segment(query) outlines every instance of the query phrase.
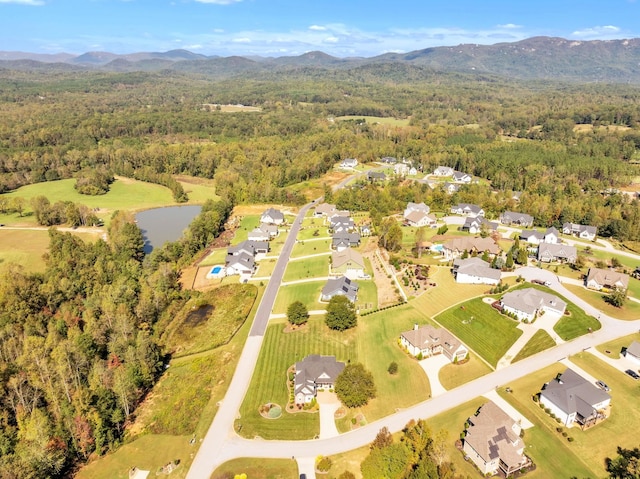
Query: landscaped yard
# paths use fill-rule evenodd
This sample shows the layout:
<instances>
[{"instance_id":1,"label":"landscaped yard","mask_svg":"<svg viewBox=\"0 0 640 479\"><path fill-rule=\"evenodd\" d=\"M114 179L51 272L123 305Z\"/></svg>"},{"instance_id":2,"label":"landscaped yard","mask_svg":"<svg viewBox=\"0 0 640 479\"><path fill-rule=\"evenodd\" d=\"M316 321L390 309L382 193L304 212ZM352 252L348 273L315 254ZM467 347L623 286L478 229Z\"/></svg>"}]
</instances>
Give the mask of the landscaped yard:
<instances>
[{"instance_id":1,"label":"landscaped yard","mask_svg":"<svg viewBox=\"0 0 640 479\"><path fill-rule=\"evenodd\" d=\"M331 243L331 239L320 239L318 240L310 240L298 242L294 245L291 255L291 258L295 258L300 257L325 253L327 254L327 260L332 251L330 248Z\"/></svg>"},{"instance_id":2,"label":"landscaped yard","mask_svg":"<svg viewBox=\"0 0 640 479\"><path fill-rule=\"evenodd\" d=\"M215 249L205 258L200 262L199 266L203 267L206 266L210 266L222 264L224 265L227 254L227 247Z\"/></svg>"},{"instance_id":3,"label":"landscaped yard","mask_svg":"<svg viewBox=\"0 0 640 479\"><path fill-rule=\"evenodd\" d=\"M260 215L252 215L248 214L243 216L231 242L232 245L237 245L243 241L247 240L248 233L260 225Z\"/></svg>"},{"instance_id":4,"label":"landscaped yard","mask_svg":"<svg viewBox=\"0 0 640 479\"><path fill-rule=\"evenodd\" d=\"M463 364L448 364L439 370L439 380L441 384L445 389L449 390L464 384L491 372L491 368L474 353L470 353L470 360Z\"/></svg>"},{"instance_id":5,"label":"landscaped yard","mask_svg":"<svg viewBox=\"0 0 640 479\"><path fill-rule=\"evenodd\" d=\"M293 260L288 263L283 279L284 282L292 281L317 277L327 277L329 274L329 255L325 255L317 257L308 258L297 261Z\"/></svg>"},{"instance_id":6,"label":"landscaped yard","mask_svg":"<svg viewBox=\"0 0 640 479\"><path fill-rule=\"evenodd\" d=\"M298 477L298 467L297 462L290 459L268 459L242 458L226 462L215 471L210 479L227 479L244 473L250 479L266 479L289 478Z\"/></svg>"},{"instance_id":7,"label":"landscaped yard","mask_svg":"<svg viewBox=\"0 0 640 479\"><path fill-rule=\"evenodd\" d=\"M307 306L308 310L326 309L326 304L319 301L322 288L326 285L326 280L315 281L286 285L282 285L279 289L273 309L273 313L278 314L286 313L288 306L295 301L300 301Z\"/></svg>"},{"instance_id":8,"label":"landscaped yard","mask_svg":"<svg viewBox=\"0 0 640 479\"><path fill-rule=\"evenodd\" d=\"M628 299L622 307L618 308L607 303L603 300L604 294L597 291L588 290L581 286L569 284L563 284L567 289L585 301L601 311L605 314L614 318L624 320L635 320L640 318L640 303L638 303Z\"/></svg>"},{"instance_id":9,"label":"landscaped yard","mask_svg":"<svg viewBox=\"0 0 640 479\"><path fill-rule=\"evenodd\" d=\"M552 337L548 334L546 330L540 329L534 333L534 334L521 350L516 355L511 362L513 363L550 348L554 347L556 344Z\"/></svg>"},{"instance_id":10,"label":"landscaped yard","mask_svg":"<svg viewBox=\"0 0 640 479\"><path fill-rule=\"evenodd\" d=\"M374 281L370 280L356 280L359 287L358 296L356 303L356 307L362 312L366 310L376 309L378 304L377 297L377 291L376 286Z\"/></svg>"},{"instance_id":11,"label":"landscaped yard","mask_svg":"<svg viewBox=\"0 0 640 479\"><path fill-rule=\"evenodd\" d=\"M628 347L634 340L640 342L640 333L635 333L597 346L598 351L605 354L613 359L617 359L621 357L622 349Z\"/></svg>"},{"instance_id":12,"label":"landscaped yard","mask_svg":"<svg viewBox=\"0 0 640 479\"><path fill-rule=\"evenodd\" d=\"M523 332L517 328L517 322L502 315L488 304L483 302L480 297L466 302L462 305L453 307L436 316L435 320L448 329L474 351L482 357L490 364L495 367L499 360Z\"/></svg>"}]
</instances>

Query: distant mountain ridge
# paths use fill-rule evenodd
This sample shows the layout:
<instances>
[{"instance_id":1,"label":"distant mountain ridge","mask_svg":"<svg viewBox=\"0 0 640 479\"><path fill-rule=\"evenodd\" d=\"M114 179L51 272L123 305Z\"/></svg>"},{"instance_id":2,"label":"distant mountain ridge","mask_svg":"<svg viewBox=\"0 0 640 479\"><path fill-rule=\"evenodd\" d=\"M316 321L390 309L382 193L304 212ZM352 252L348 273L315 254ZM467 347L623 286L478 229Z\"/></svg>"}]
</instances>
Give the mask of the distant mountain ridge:
<instances>
[{"instance_id":1,"label":"distant mountain ridge","mask_svg":"<svg viewBox=\"0 0 640 479\"><path fill-rule=\"evenodd\" d=\"M577 41L551 37L533 37L518 42L489 45L467 44L428 48L405 53L390 53L368 58L338 58L319 51L308 52L302 55L275 57L236 56L224 57L203 55L184 50L173 50L165 52L142 52L120 55L107 52L89 52L76 56L64 53L56 54L38 54L22 52L0 52L0 67L11 69L69 69L60 64L72 65L77 68L124 72L172 70L225 77L270 72L280 72L292 69L309 68L329 70L336 69L350 69L365 66L403 64L440 71L464 73L480 73L520 79L548 79L587 82L611 82L640 83L640 39Z\"/></svg>"}]
</instances>

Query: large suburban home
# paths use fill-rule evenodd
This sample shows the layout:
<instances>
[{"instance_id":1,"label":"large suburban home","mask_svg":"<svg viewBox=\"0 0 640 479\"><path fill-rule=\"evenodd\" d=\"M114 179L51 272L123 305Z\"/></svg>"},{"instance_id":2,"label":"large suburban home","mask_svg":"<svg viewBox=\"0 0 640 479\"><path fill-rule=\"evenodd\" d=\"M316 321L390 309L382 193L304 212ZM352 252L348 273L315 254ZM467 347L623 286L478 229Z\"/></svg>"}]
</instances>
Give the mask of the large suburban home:
<instances>
[{"instance_id":1,"label":"large suburban home","mask_svg":"<svg viewBox=\"0 0 640 479\"><path fill-rule=\"evenodd\" d=\"M626 274L617 272L611 269L605 269L590 267L585 280L585 286L588 288L600 291L604 289L609 290L626 290L628 287L630 277Z\"/></svg>"},{"instance_id":2,"label":"large suburban home","mask_svg":"<svg viewBox=\"0 0 640 479\"><path fill-rule=\"evenodd\" d=\"M490 233L497 231L498 227L498 223L489 221L481 216L476 217L467 217L461 229L467 231L472 234L479 234L484 230L485 232Z\"/></svg>"},{"instance_id":3,"label":"large suburban home","mask_svg":"<svg viewBox=\"0 0 640 479\"><path fill-rule=\"evenodd\" d=\"M243 252L235 255L229 254L226 256L225 267L226 275L251 275L256 271L256 266L254 256Z\"/></svg>"},{"instance_id":4,"label":"large suburban home","mask_svg":"<svg viewBox=\"0 0 640 479\"><path fill-rule=\"evenodd\" d=\"M543 241L544 243L553 244L558 244L561 242L560 235L559 231L554 227L549 227L545 232Z\"/></svg>"},{"instance_id":5,"label":"large suburban home","mask_svg":"<svg viewBox=\"0 0 640 479\"><path fill-rule=\"evenodd\" d=\"M453 265L453 273L457 283L470 284L487 284L496 285L500 282L501 276L501 271L497 269L491 268L489 263L477 257L473 258L461 259L455 259Z\"/></svg>"},{"instance_id":6,"label":"large suburban home","mask_svg":"<svg viewBox=\"0 0 640 479\"><path fill-rule=\"evenodd\" d=\"M348 159L344 159L340 164L340 168L355 168L358 164L358 160L353 158L346 158Z\"/></svg>"},{"instance_id":7,"label":"large suburban home","mask_svg":"<svg viewBox=\"0 0 640 479\"><path fill-rule=\"evenodd\" d=\"M227 251L229 255L237 255L243 253L253 256L260 254L265 254L269 252L270 246L268 241L258 241L246 240L235 246L230 246Z\"/></svg>"},{"instance_id":8,"label":"large suburban home","mask_svg":"<svg viewBox=\"0 0 640 479\"><path fill-rule=\"evenodd\" d=\"M419 203L408 202L403 214L404 218L406 219L410 213L415 212L421 212L426 214L430 214L430 207L423 202Z\"/></svg>"},{"instance_id":9,"label":"large suburban home","mask_svg":"<svg viewBox=\"0 0 640 479\"><path fill-rule=\"evenodd\" d=\"M520 436L521 426L493 402L489 401L479 408L476 414L467 420L468 425L463 442L463 451L476 465L483 475L495 475L501 473L501 477L508 477L515 472L530 465L532 461L524 454L525 448L524 443Z\"/></svg>"},{"instance_id":10,"label":"large suburban home","mask_svg":"<svg viewBox=\"0 0 640 479\"><path fill-rule=\"evenodd\" d=\"M451 208L451 213L463 215L473 217L482 216L486 215L483 209L477 205L465 203L460 203Z\"/></svg>"},{"instance_id":11,"label":"large suburban home","mask_svg":"<svg viewBox=\"0 0 640 479\"><path fill-rule=\"evenodd\" d=\"M484 238L478 237L459 237L448 241L443 244L443 252L446 260L451 260L460 257L466 251L471 254L481 254L486 251L489 255L495 256L500 253L500 247L492 238L488 237Z\"/></svg>"},{"instance_id":12,"label":"large suburban home","mask_svg":"<svg viewBox=\"0 0 640 479\"><path fill-rule=\"evenodd\" d=\"M597 228L594 226L582 225L567 222L563 224L563 232L564 234L576 236L583 239L591 240L591 241L595 240L597 232Z\"/></svg>"},{"instance_id":13,"label":"large suburban home","mask_svg":"<svg viewBox=\"0 0 640 479\"><path fill-rule=\"evenodd\" d=\"M345 363L337 361L335 356L310 355L295 364L294 390L295 404L302 404L309 403L316 397L318 390L325 389L332 389L337 378L344 369Z\"/></svg>"},{"instance_id":14,"label":"large suburban home","mask_svg":"<svg viewBox=\"0 0 640 479\"><path fill-rule=\"evenodd\" d=\"M560 316L564 314L566 307L566 303L555 295L538 290L534 288L524 288L505 293L500 302L503 312L513 314L520 320L526 320L531 321L539 314L548 312Z\"/></svg>"},{"instance_id":15,"label":"large suburban home","mask_svg":"<svg viewBox=\"0 0 640 479\"><path fill-rule=\"evenodd\" d=\"M409 172L411 167L409 165L402 163L398 163L394 165L394 174L398 176L406 176L410 174Z\"/></svg>"},{"instance_id":16,"label":"large suburban home","mask_svg":"<svg viewBox=\"0 0 640 479\"><path fill-rule=\"evenodd\" d=\"M625 357L635 363L640 365L640 342L634 340L626 349L624 353Z\"/></svg>"},{"instance_id":17,"label":"large suburban home","mask_svg":"<svg viewBox=\"0 0 640 479\"><path fill-rule=\"evenodd\" d=\"M356 232L350 233L342 232L332 234L332 239L331 248L337 251L342 251L348 248L352 247L356 247L360 245L361 238L360 233Z\"/></svg>"},{"instance_id":18,"label":"large suburban home","mask_svg":"<svg viewBox=\"0 0 640 479\"><path fill-rule=\"evenodd\" d=\"M426 358L438 354L444 354L452 363L464 360L468 353L468 349L455 337L448 331L442 328L438 328L428 325L420 327L416 324L412 330L401 333L400 338L401 345L411 354L416 357Z\"/></svg>"},{"instance_id":19,"label":"large suburban home","mask_svg":"<svg viewBox=\"0 0 640 479\"><path fill-rule=\"evenodd\" d=\"M260 222L270 224L279 225L284 223L284 214L278 210L273 208L269 208L261 215Z\"/></svg>"},{"instance_id":20,"label":"large suburban home","mask_svg":"<svg viewBox=\"0 0 640 479\"><path fill-rule=\"evenodd\" d=\"M421 211L413 211L406 215L405 216L405 222L410 226L416 227L433 226L437 224L437 219L435 216L425 213Z\"/></svg>"},{"instance_id":21,"label":"large suburban home","mask_svg":"<svg viewBox=\"0 0 640 479\"><path fill-rule=\"evenodd\" d=\"M433 174L434 176L443 177L449 177L453 176L454 172L454 169L450 167L444 166L439 166L434 170Z\"/></svg>"},{"instance_id":22,"label":"large suburban home","mask_svg":"<svg viewBox=\"0 0 640 479\"><path fill-rule=\"evenodd\" d=\"M508 225L514 225L522 227L532 227L534 218L531 215L518 212L506 211L501 214L500 219L500 223Z\"/></svg>"},{"instance_id":23,"label":"large suburban home","mask_svg":"<svg viewBox=\"0 0 640 479\"><path fill-rule=\"evenodd\" d=\"M519 236L520 240L526 241L528 244L537 245L543 242L545 237L544 233L534 230L522 230Z\"/></svg>"},{"instance_id":24,"label":"large suburban home","mask_svg":"<svg viewBox=\"0 0 640 479\"><path fill-rule=\"evenodd\" d=\"M367 179L371 182L381 181L385 181L387 178L385 173L380 171L370 171L368 172L367 173Z\"/></svg>"},{"instance_id":25,"label":"large suburban home","mask_svg":"<svg viewBox=\"0 0 640 479\"><path fill-rule=\"evenodd\" d=\"M355 227L354 221L351 217L347 216L334 216L330 218L330 222L329 227L333 233L348 232L352 231Z\"/></svg>"},{"instance_id":26,"label":"large suburban home","mask_svg":"<svg viewBox=\"0 0 640 479\"><path fill-rule=\"evenodd\" d=\"M606 418L605 410L609 407L611 398L609 394L596 386L572 370L568 368L564 373L560 374L554 379L544 385L540 394L540 403L551 411L560 420L561 424L570 427L576 423L583 428L593 425L598 421Z\"/></svg>"},{"instance_id":27,"label":"large suburban home","mask_svg":"<svg viewBox=\"0 0 640 479\"><path fill-rule=\"evenodd\" d=\"M361 278L365 276L365 264L362 255L358 252L350 248L349 248L342 251L333 253L331 257L331 274L336 275L343 275L351 279Z\"/></svg>"},{"instance_id":28,"label":"large suburban home","mask_svg":"<svg viewBox=\"0 0 640 479\"><path fill-rule=\"evenodd\" d=\"M470 184L472 180L472 177L468 174L463 172L455 171L454 171L452 175L452 181L458 183L466 184Z\"/></svg>"},{"instance_id":29,"label":"large suburban home","mask_svg":"<svg viewBox=\"0 0 640 479\"><path fill-rule=\"evenodd\" d=\"M277 236L279 232L277 225L261 223L261 225L248 233L247 239L250 241L257 241L259 242L264 241L268 241Z\"/></svg>"},{"instance_id":30,"label":"large suburban home","mask_svg":"<svg viewBox=\"0 0 640 479\"><path fill-rule=\"evenodd\" d=\"M397 163L397 159L395 157L391 157L387 156L386 157L382 157L380 161L383 163L390 164L395 164Z\"/></svg>"},{"instance_id":31,"label":"large suburban home","mask_svg":"<svg viewBox=\"0 0 640 479\"><path fill-rule=\"evenodd\" d=\"M315 207L314 216L317 217L331 217L336 211L336 206L332 204L326 203L321 203Z\"/></svg>"},{"instance_id":32,"label":"large suburban home","mask_svg":"<svg viewBox=\"0 0 640 479\"><path fill-rule=\"evenodd\" d=\"M339 295L345 296L352 302L356 301L359 288L357 283L344 276L337 278L330 278L322 289L321 296L321 301L328 301L333 297Z\"/></svg>"},{"instance_id":33,"label":"large suburban home","mask_svg":"<svg viewBox=\"0 0 640 479\"><path fill-rule=\"evenodd\" d=\"M550 262L557 261L561 262L574 263L577 257L577 251L575 247L569 245L559 244L541 243L538 249L537 260L544 262Z\"/></svg>"},{"instance_id":34,"label":"large suburban home","mask_svg":"<svg viewBox=\"0 0 640 479\"><path fill-rule=\"evenodd\" d=\"M449 194L453 194L459 191L462 185L448 182L446 182L442 184L442 189Z\"/></svg>"}]
</instances>

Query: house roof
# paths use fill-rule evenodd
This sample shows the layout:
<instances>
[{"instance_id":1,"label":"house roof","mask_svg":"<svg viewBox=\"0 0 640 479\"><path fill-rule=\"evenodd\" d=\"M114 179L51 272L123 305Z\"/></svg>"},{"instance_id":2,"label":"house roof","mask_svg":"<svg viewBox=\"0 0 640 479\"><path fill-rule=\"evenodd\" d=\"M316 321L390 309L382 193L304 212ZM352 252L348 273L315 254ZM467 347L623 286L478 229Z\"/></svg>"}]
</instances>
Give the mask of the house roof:
<instances>
[{"instance_id":1,"label":"house roof","mask_svg":"<svg viewBox=\"0 0 640 479\"><path fill-rule=\"evenodd\" d=\"M423 202L420 203L408 202L406 208L405 207L405 212L415 211L419 211L423 212L427 214L430 212L430 207Z\"/></svg>"},{"instance_id":2,"label":"house roof","mask_svg":"<svg viewBox=\"0 0 640 479\"><path fill-rule=\"evenodd\" d=\"M452 175L453 176L453 180L456 181L462 180L468 178L472 178L466 173L458 171L454 171Z\"/></svg>"},{"instance_id":3,"label":"house roof","mask_svg":"<svg viewBox=\"0 0 640 479\"><path fill-rule=\"evenodd\" d=\"M312 394L315 393L315 383L331 384L334 383L339 374L344 370L345 363L337 361L334 356L309 355L299 362L296 362L295 367L296 372L295 381L295 393L303 392Z\"/></svg>"},{"instance_id":4,"label":"house roof","mask_svg":"<svg viewBox=\"0 0 640 479\"><path fill-rule=\"evenodd\" d=\"M342 295L346 296L353 302L355 301L359 287L357 283L343 276L342 277L329 279L322 290L322 297L332 297L336 295Z\"/></svg>"},{"instance_id":5,"label":"house roof","mask_svg":"<svg viewBox=\"0 0 640 479\"><path fill-rule=\"evenodd\" d=\"M591 267L588 271L586 282L588 283L593 281L602 286L620 286L625 289L628 287L629 277L627 274L617 272L613 270Z\"/></svg>"},{"instance_id":6,"label":"house roof","mask_svg":"<svg viewBox=\"0 0 640 479\"><path fill-rule=\"evenodd\" d=\"M274 208L269 208L262 214L261 218L270 218L274 220L279 220L284 221L284 214L280 211Z\"/></svg>"},{"instance_id":7,"label":"house roof","mask_svg":"<svg viewBox=\"0 0 640 479\"><path fill-rule=\"evenodd\" d=\"M458 274L465 274L470 276L474 276L482 278L489 278L495 280L500 280L501 276L501 270L491 268L488 262L476 257L477 258L458 259L454 260L454 267Z\"/></svg>"},{"instance_id":8,"label":"house roof","mask_svg":"<svg viewBox=\"0 0 640 479\"><path fill-rule=\"evenodd\" d=\"M544 234L538 231L534 230L522 230L520 237L521 239L528 240L531 238L535 238L539 240L540 241L544 238Z\"/></svg>"},{"instance_id":9,"label":"house roof","mask_svg":"<svg viewBox=\"0 0 640 479\"><path fill-rule=\"evenodd\" d=\"M542 389L541 394L568 415L575 412L579 413L582 417L586 418L592 415L594 411L594 406L610 398L609 394L595 386L570 368L566 371L545 385Z\"/></svg>"},{"instance_id":10,"label":"house roof","mask_svg":"<svg viewBox=\"0 0 640 479\"><path fill-rule=\"evenodd\" d=\"M633 356L640 358L640 342L636 341L633 341L629 346L626 351L626 354L630 354Z\"/></svg>"},{"instance_id":11,"label":"house roof","mask_svg":"<svg viewBox=\"0 0 640 479\"><path fill-rule=\"evenodd\" d=\"M337 232L332 235L332 246L336 247L335 246L343 244L347 246L356 245L360 244L361 234L356 232L352 233L342 232Z\"/></svg>"},{"instance_id":12,"label":"house roof","mask_svg":"<svg viewBox=\"0 0 640 479\"><path fill-rule=\"evenodd\" d=\"M435 176L436 175L443 176L449 176L453 175L454 172L453 168L446 166L438 166L434 171Z\"/></svg>"},{"instance_id":13,"label":"house roof","mask_svg":"<svg viewBox=\"0 0 640 479\"><path fill-rule=\"evenodd\" d=\"M544 257L542 256L557 258L573 258L577 257L577 249L573 246L561 244L543 243L539 245L538 253L538 257Z\"/></svg>"},{"instance_id":14,"label":"house roof","mask_svg":"<svg viewBox=\"0 0 640 479\"><path fill-rule=\"evenodd\" d=\"M347 216L333 216L330 218L330 222L331 226L336 226L334 225L342 224L350 226L354 226L354 221L351 217Z\"/></svg>"},{"instance_id":15,"label":"house roof","mask_svg":"<svg viewBox=\"0 0 640 479\"><path fill-rule=\"evenodd\" d=\"M448 182L444 182L443 185L444 189L448 191L455 192L459 191L461 187L461 185Z\"/></svg>"},{"instance_id":16,"label":"house roof","mask_svg":"<svg viewBox=\"0 0 640 479\"><path fill-rule=\"evenodd\" d=\"M258 227L248 233L248 240L253 241L261 241L266 238L268 240L271 236L269 232L262 229L262 228Z\"/></svg>"},{"instance_id":17,"label":"house roof","mask_svg":"<svg viewBox=\"0 0 640 479\"><path fill-rule=\"evenodd\" d=\"M560 235L559 231L554 227L550 227L545 231L544 236L546 236L552 234L556 236L557 237L561 236Z\"/></svg>"},{"instance_id":18,"label":"house roof","mask_svg":"<svg viewBox=\"0 0 640 479\"><path fill-rule=\"evenodd\" d=\"M379 179L383 180L386 179L386 174L383 172L374 171L370 171L367 173L367 177L370 179Z\"/></svg>"},{"instance_id":19,"label":"house roof","mask_svg":"<svg viewBox=\"0 0 640 479\"><path fill-rule=\"evenodd\" d=\"M563 231L568 231L572 233L579 233L586 232L590 234L595 235L597 231L597 227L588 225L584 225L567 222L563 224Z\"/></svg>"},{"instance_id":20,"label":"house roof","mask_svg":"<svg viewBox=\"0 0 640 479\"><path fill-rule=\"evenodd\" d=\"M478 214L484 210L479 206L474 204L463 203L459 203L458 205L451 209L461 210L464 212L468 212L476 214Z\"/></svg>"},{"instance_id":21,"label":"house roof","mask_svg":"<svg viewBox=\"0 0 640 479\"><path fill-rule=\"evenodd\" d=\"M332 264L333 268L338 268L348 263L354 263L364 269L364 261L362 255L358 252L350 248L340 252L334 252L332 255Z\"/></svg>"},{"instance_id":22,"label":"house roof","mask_svg":"<svg viewBox=\"0 0 640 479\"><path fill-rule=\"evenodd\" d=\"M336 206L332 204L324 203L320 203L322 204L317 205L315 209L315 214L329 215L336 211Z\"/></svg>"},{"instance_id":23,"label":"house roof","mask_svg":"<svg viewBox=\"0 0 640 479\"><path fill-rule=\"evenodd\" d=\"M480 228L484 225L488 230L495 231L499 227L498 223L487 220L483 217L467 217L463 226L463 229L470 229L473 227Z\"/></svg>"},{"instance_id":24,"label":"house roof","mask_svg":"<svg viewBox=\"0 0 640 479\"><path fill-rule=\"evenodd\" d=\"M415 223L420 223L424 218L428 218L430 221L428 222L435 222L436 218L433 216L426 213L422 211L415 210L405 215L405 219L410 222Z\"/></svg>"},{"instance_id":25,"label":"house roof","mask_svg":"<svg viewBox=\"0 0 640 479\"><path fill-rule=\"evenodd\" d=\"M534 288L524 288L505 293L501 300L503 305L528 314L535 314L536 311L545 306L551 307L554 309L563 311L566 307L566 303L556 296L552 294L544 292Z\"/></svg>"},{"instance_id":26,"label":"house roof","mask_svg":"<svg viewBox=\"0 0 640 479\"><path fill-rule=\"evenodd\" d=\"M471 251L475 250L481 252L487 251L491 254L497 254L500 252L500 248L496 242L492 238L468 237L458 237L450 240L444 243L443 247L451 251Z\"/></svg>"},{"instance_id":27,"label":"house roof","mask_svg":"<svg viewBox=\"0 0 640 479\"><path fill-rule=\"evenodd\" d=\"M533 223L533 218L531 215L524 213L509 211L505 211L501 217L503 221L531 224Z\"/></svg>"},{"instance_id":28,"label":"house roof","mask_svg":"<svg viewBox=\"0 0 640 479\"><path fill-rule=\"evenodd\" d=\"M434 326L426 325L419 328L407 331L401 333L401 337L403 337L414 347L421 349L428 349L439 346L453 354L463 344L446 329L432 327Z\"/></svg>"},{"instance_id":29,"label":"house roof","mask_svg":"<svg viewBox=\"0 0 640 479\"><path fill-rule=\"evenodd\" d=\"M490 462L498 457L510 467L517 465L525 460L523 454L519 453L523 448L520 437L514 432L515 421L494 403L490 401L482 406L476 415L469 418L470 425L464 440L480 455L485 462Z\"/></svg>"},{"instance_id":30,"label":"house roof","mask_svg":"<svg viewBox=\"0 0 640 479\"><path fill-rule=\"evenodd\" d=\"M253 270L255 267L255 261L253 256L243 252L235 255L228 254L225 262L226 266L236 268L242 268L248 270Z\"/></svg>"}]
</instances>

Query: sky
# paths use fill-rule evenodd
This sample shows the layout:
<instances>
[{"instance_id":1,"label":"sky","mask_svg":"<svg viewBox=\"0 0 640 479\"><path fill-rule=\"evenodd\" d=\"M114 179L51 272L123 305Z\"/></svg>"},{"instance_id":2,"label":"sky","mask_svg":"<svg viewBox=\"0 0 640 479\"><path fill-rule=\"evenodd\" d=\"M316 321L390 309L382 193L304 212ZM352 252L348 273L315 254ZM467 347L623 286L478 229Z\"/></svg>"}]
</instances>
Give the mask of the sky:
<instances>
[{"instance_id":1,"label":"sky","mask_svg":"<svg viewBox=\"0 0 640 479\"><path fill-rule=\"evenodd\" d=\"M463 43L488 44L517 41L534 36L555 36L577 41L634 38L640 36L640 0L366 0L35 0L0 0L0 51L79 54L89 51L106 51L121 54L145 51L163 51L185 49L206 55L291 56L317 50L339 57L370 57L389 52L407 52L437 46L455 46Z\"/></svg>"}]
</instances>

